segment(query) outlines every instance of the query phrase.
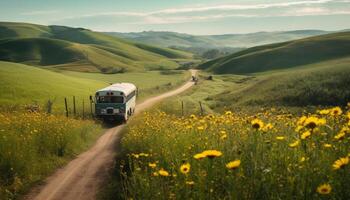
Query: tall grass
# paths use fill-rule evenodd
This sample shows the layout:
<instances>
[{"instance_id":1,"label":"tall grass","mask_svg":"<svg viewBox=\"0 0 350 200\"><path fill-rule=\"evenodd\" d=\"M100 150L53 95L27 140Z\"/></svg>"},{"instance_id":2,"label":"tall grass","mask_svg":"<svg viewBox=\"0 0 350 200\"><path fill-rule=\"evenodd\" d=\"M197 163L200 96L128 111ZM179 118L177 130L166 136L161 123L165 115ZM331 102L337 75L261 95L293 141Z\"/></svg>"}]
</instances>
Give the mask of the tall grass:
<instances>
[{"instance_id":1,"label":"tall grass","mask_svg":"<svg viewBox=\"0 0 350 200\"><path fill-rule=\"evenodd\" d=\"M226 112L225 114L200 116L178 117L161 112L155 113L147 113L129 128L122 142L124 150L123 155L118 161L113 182L105 194L104 198L109 199L245 199L350 199L349 170L349 141L350 113L345 114L337 107L320 112L310 113L302 117L290 114L285 110L265 110L252 116L241 113Z\"/></svg>"},{"instance_id":2,"label":"tall grass","mask_svg":"<svg viewBox=\"0 0 350 200\"><path fill-rule=\"evenodd\" d=\"M2 112L0 115L0 199L11 199L16 198L25 191L34 183L39 181L59 166L63 165L67 160L83 150L98 136L101 131L98 124L92 121L88 120L69 119L63 116L57 116L38 113L8 112Z\"/></svg>"}]
</instances>

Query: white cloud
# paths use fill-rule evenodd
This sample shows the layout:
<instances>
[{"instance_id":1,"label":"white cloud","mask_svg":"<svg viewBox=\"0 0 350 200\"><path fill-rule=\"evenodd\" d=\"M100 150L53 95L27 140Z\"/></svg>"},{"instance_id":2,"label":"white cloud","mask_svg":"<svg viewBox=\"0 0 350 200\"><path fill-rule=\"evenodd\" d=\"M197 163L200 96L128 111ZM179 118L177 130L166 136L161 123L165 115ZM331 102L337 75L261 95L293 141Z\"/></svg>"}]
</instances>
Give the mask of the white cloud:
<instances>
[{"instance_id":1,"label":"white cloud","mask_svg":"<svg viewBox=\"0 0 350 200\"><path fill-rule=\"evenodd\" d=\"M325 8L327 4L336 3L341 3L343 4L350 3L350 0L301 0L295 1L274 3L254 4L232 4L210 5L202 5L190 6L182 8L175 8L158 10L150 12L105 12L69 17L59 20L67 22L84 19L106 19L110 20L113 19L116 23L131 24L168 24L183 23L207 21L213 21L226 18L239 17L243 18L254 17L273 17L290 16L333 15L350 14L350 7L340 10L339 7L331 9ZM269 8L281 8L272 10ZM36 11L35 13L40 13L40 11Z\"/></svg>"},{"instance_id":2,"label":"white cloud","mask_svg":"<svg viewBox=\"0 0 350 200\"><path fill-rule=\"evenodd\" d=\"M58 10L38 10L36 11L32 11L21 13L19 14L22 15L32 16L37 15L47 15L60 13L60 11Z\"/></svg>"}]
</instances>

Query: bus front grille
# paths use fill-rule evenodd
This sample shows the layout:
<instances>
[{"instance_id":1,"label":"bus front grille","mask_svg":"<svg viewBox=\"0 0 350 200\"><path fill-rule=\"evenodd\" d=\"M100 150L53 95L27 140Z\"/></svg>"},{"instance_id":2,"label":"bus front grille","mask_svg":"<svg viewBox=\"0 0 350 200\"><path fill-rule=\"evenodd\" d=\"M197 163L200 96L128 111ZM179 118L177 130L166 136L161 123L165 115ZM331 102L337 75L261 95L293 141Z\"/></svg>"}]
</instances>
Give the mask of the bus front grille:
<instances>
[{"instance_id":1,"label":"bus front grille","mask_svg":"<svg viewBox=\"0 0 350 200\"><path fill-rule=\"evenodd\" d=\"M107 114L113 114L113 109L107 109Z\"/></svg>"}]
</instances>

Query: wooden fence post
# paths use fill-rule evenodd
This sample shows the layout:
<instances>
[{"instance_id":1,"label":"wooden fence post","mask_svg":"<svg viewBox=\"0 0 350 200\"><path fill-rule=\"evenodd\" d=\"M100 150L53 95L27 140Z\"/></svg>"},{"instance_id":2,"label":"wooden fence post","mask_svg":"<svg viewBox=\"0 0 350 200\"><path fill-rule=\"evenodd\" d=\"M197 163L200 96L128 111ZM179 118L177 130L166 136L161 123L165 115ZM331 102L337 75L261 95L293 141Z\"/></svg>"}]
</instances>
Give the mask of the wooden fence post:
<instances>
[{"instance_id":1,"label":"wooden fence post","mask_svg":"<svg viewBox=\"0 0 350 200\"><path fill-rule=\"evenodd\" d=\"M92 96L90 96L90 107L91 117L93 118L94 117L93 114L92 106L93 102L92 100Z\"/></svg>"},{"instance_id":2,"label":"wooden fence post","mask_svg":"<svg viewBox=\"0 0 350 200\"><path fill-rule=\"evenodd\" d=\"M65 105L66 117L68 117L68 111L67 98L65 98Z\"/></svg>"},{"instance_id":3,"label":"wooden fence post","mask_svg":"<svg viewBox=\"0 0 350 200\"><path fill-rule=\"evenodd\" d=\"M75 96L73 96L73 109L74 117L76 117L76 105Z\"/></svg>"},{"instance_id":4,"label":"wooden fence post","mask_svg":"<svg viewBox=\"0 0 350 200\"><path fill-rule=\"evenodd\" d=\"M83 119L85 119L85 109L84 100L83 98L82 105L82 111Z\"/></svg>"},{"instance_id":5,"label":"wooden fence post","mask_svg":"<svg viewBox=\"0 0 350 200\"><path fill-rule=\"evenodd\" d=\"M203 115L203 108L201 102L199 102L200 107L201 111L201 115Z\"/></svg>"},{"instance_id":6,"label":"wooden fence post","mask_svg":"<svg viewBox=\"0 0 350 200\"><path fill-rule=\"evenodd\" d=\"M182 116L184 116L184 106L183 101L181 101L182 107Z\"/></svg>"}]
</instances>

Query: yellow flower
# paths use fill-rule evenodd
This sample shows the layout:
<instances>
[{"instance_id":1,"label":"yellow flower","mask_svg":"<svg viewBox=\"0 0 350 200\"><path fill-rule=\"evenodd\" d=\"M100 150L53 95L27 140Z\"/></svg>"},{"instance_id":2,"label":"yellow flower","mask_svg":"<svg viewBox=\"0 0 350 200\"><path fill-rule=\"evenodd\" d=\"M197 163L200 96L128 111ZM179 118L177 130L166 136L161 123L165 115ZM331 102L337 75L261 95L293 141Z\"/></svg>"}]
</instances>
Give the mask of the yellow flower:
<instances>
[{"instance_id":1,"label":"yellow flower","mask_svg":"<svg viewBox=\"0 0 350 200\"><path fill-rule=\"evenodd\" d=\"M152 176L159 176L159 173L158 172L154 172L153 171Z\"/></svg>"},{"instance_id":2,"label":"yellow flower","mask_svg":"<svg viewBox=\"0 0 350 200\"><path fill-rule=\"evenodd\" d=\"M300 142L301 141L297 140L295 142L288 144L290 145L288 146L293 148L298 146Z\"/></svg>"},{"instance_id":3,"label":"yellow flower","mask_svg":"<svg viewBox=\"0 0 350 200\"><path fill-rule=\"evenodd\" d=\"M317 192L320 194L325 195L330 193L332 189L330 185L331 184L323 184L317 187Z\"/></svg>"},{"instance_id":4,"label":"yellow flower","mask_svg":"<svg viewBox=\"0 0 350 200\"><path fill-rule=\"evenodd\" d=\"M156 163L149 163L148 166L152 168L155 168L156 167Z\"/></svg>"},{"instance_id":5,"label":"yellow flower","mask_svg":"<svg viewBox=\"0 0 350 200\"><path fill-rule=\"evenodd\" d=\"M284 140L286 138L283 136L277 136L276 139L279 140Z\"/></svg>"},{"instance_id":6,"label":"yellow flower","mask_svg":"<svg viewBox=\"0 0 350 200\"><path fill-rule=\"evenodd\" d=\"M342 157L344 158L340 158L334 162L333 166L332 164L334 170L337 170L342 168L349 163L349 157Z\"/></svg>"},{"instance_id":7,"label":"yellow flower","mask_svg":"<svg viewBox=\"0 0 350 200\"><path fill-rule=\"evenodd\" d=\"M338 133L335 137L334 135L334 139L339 140L343 139L345 136L345 132L342 132Z\"/></svg>"},{"instance_id":8,"label":"yellow flower","mask_svg":"<svg viewBox=\"0 0 350 200\"><path fill-rule=\"evenodd\" d=\"M319 114L324 115L328 115L330 112L330 110L328 109L324 109L320 111L319 110Z\"/></svg>"},{"instance_id":9,"label":"yellow flower","mask_svg":"<svg viewBox=\"0 0 350 200\"><path fill-rule=\"evenodd\" d=\"M300 159L300 162L304 162L306 159L307 158L303 157Z\"/></svg>"},{"instance_id":10,"label":"yellow flower","mask_svg":"<svg viewBox=\"0 0 350 200\"><path fill-rule=\"evenodd\" d=\"M251 121L251 124L253 128L257 130L261 130L263 128L264 124L261 120L257 119L255 119Z\"/></svg>"},{"instance_id":11,"label":"yellow flower","mask_svg":"<svg viewBox=\"0 0 350 200\"><path fill-rule=\"evenodd\" d=\"M169 176L169 174L166 170L162 169L158 171L158 173L160 176L164 176L165 177Z\"/></svg>"},{"instance_id":12,"label":"yellow flower","mask_svg":"<svg viewBox=\"0 0 350 200\"><path fill-rule=\"evenodd\" d=\"M226 164L226 168L231 169L235 169L239 167L241 163L241 161L239 160L236 160L232 161Z\"/></svg>"},{"instance_id":13,"label":"yellow flower","mask_svg":"<svg viewBox=\"0 0 350 200\"><path fill-rule=\"evenodd\" d=\"M267 132L269 130L273 129L273 125L270 123L267 124L263 127L263 131Z\"/></svg>"},{"instance_id":14,"label":"yellow flower","mask_svg":"<svg viewBox=\"0 0 350 200\"><path fill-rule=\"evenodd\" d=\"M198 154L194 155L194 158L198 160L202 159L206 157L207 156L201 153Z\"/></svg>"},{"instance_id":15,"label":"yellow flower","mask_svg":"<svg viewBox=\"0 0 350 200\"><path fill-rule=\"evenodd\" d=\"M225 115L232 115L232 112L231 111L227 111L226 110Z\"/></svg>"},{"instance_id":16,"label":"yellow flower","mask_svg":"<svg viewBox=\"0 0 350 200\"><path fill-rule=\"evenodd\" d=\"M333 146L330 144L324 144L323 146L326 148L331 148Z\"/></svg>"},{"instance_id":17,"label":"yellow flower","mask_svg":"<svg viewBox=\"0 0 350 200\"><path fill-rule=\"evenodd\" d=\"M207 151L203 151L202 154L209 158L211 158L218 157L222 155L222 152L215 150L205 150Z\"/></svg>"},{"instance_id":18,"label":"yellow flower","mask_svg":"<svg viewBox=\"0 0 350 200\"><path fill-rule=\"evenodd\" d=\"M198 125L197 130L201 131L204 130L204 126L199 126Z\"/></svg>"},{"instance_id":19,"label":"yellow flower","mask_svg":"<svg viewBox=\"0 0 350 200\"><path fill-rule=\"evenodd\" d=\"M302 133L301 138L302 139L304 140L305 139L311 136L311 132L309 131L305 131L307 132Z\"/></svg>"},{"instance_id":20,"label":"yellow flower","mask_svg":"<svg viewBox=\"0 0 350 200\"><path fill-rule=\"evenodd\" d=\"M180 169L181 173L186 174L190 172L191 165L188 163L184 163L186 164L181 165Z\"/></svg>"},{"instance_id":21,"label":"yellow flower","mask_svg":"<svg viewBox=\"0 0 350 200\"><path fill-rule=\"evenodd\" d=\"M316 128L318 126L324 125L326 124L326 120L321 118L318 118L314 116L312 116L307 118L306 118L303 123L304 127L312 129Z\"/></svg>"},{"instance_id":22,"label":"yellow flower","mask_svg":"<svg viewBox=\"0 0 350 200\"><path fill-rule=\"evenodd\" d=\"M227 135L225 134L221 136L220 139L223 140L227 138Z\"/></svg>"},{"instance_id":23,"label":"yellow flower","mask_svg":"<svg viewBox=\"0 0 350 200\"><path fill-rule=\"evenodd\" d=\"M334 117L341 115L342 113L342 111L340 107L335 107L330 110L330 115L332 116L336 116Z\"/></svg>"},{"instance_id":24,"label":"yellow flower","mask_svg":"<svg viewBox=\"0 0 350 200\"><path fill-rule=\"evenodd\" d=\"M193 185L195 184L194 181L186 181L186 185L194 186Z\"/></svg>"}]
</instances>

